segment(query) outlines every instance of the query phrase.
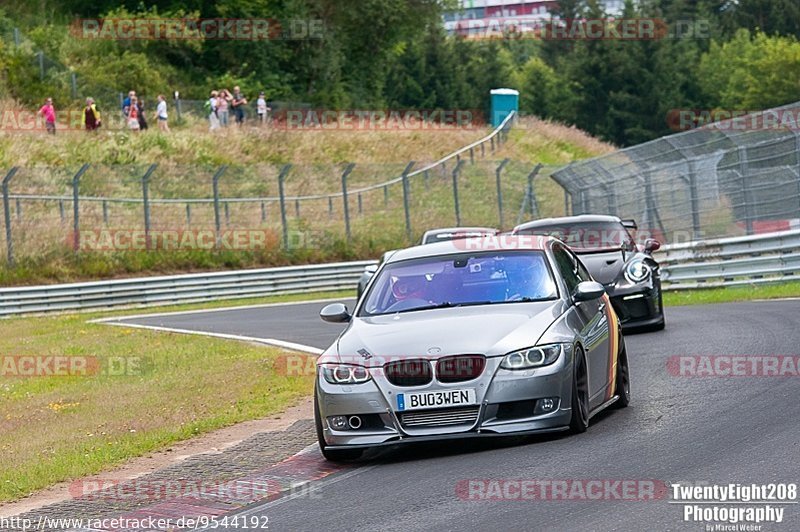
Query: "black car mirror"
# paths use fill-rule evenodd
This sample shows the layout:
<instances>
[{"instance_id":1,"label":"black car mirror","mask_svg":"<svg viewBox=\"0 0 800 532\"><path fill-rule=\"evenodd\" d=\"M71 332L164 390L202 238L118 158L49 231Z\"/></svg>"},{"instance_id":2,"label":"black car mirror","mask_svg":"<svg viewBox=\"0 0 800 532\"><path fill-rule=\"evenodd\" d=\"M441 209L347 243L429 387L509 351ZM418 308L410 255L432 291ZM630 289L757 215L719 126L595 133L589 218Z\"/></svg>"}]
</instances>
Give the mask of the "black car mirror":
<instances>
[{"instance_id":1,"label":"black car mirror","mask_svg":"<svg viewBox=\"0 0 800 532\"><path fill-rule=\"evenodd\" d=\"M580 302L594 300L602 297L605 293L605 289L602 284L595 281L585 281L578 284L575 290L573 297L576 302Z\"/></svg>"},{"instance_id":2,"label":"black car mirror","mask_svg":"<svg viewBox=\"0 0 800 532\"><path fill-rule=\"evenodd\" d=\"M335 303L325 306L320 312L320 318L324 321L331 323L345 323L350 321L351 316L345 304L339 303Z\"/></svg>"}]
</instances>

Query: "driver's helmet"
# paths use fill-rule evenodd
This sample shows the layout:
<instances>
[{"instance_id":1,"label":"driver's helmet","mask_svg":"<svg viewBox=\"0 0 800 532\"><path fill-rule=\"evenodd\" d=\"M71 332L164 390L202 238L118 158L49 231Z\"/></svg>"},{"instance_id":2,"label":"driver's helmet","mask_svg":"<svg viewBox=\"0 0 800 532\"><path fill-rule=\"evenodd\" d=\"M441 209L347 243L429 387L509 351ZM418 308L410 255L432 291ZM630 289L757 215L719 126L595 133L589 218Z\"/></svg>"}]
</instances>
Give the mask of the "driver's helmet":
<instances>
[{"instance_id":1,"label":"driver's helmet","mask_svg":"<svg viewBox=\"0 0 800 532\"><path fill-rule=\"evenodd\" d=\"M426 294L428 281L424 275L409 275L407 276L396 276L392 277L392 292L397 301L411 299L424 299Z\"/></svg>"}]
</instances>

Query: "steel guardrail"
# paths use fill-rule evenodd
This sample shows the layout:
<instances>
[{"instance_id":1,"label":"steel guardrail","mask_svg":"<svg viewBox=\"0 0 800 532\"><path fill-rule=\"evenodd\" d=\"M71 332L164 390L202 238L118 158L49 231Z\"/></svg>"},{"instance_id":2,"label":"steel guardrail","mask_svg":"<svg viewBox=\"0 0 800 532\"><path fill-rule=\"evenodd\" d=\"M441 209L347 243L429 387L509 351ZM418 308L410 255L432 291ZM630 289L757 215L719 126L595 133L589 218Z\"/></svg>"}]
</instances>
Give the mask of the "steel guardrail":
<instances>
[{"instance_id":1,"label":"steel guardrail","mask_svg":"<svg viewBox=\"0 0 800 532\"><path fill-rule=\"evenodd\" d=\"M364 268L378 262L370 260L352 262L245 270L112 280L107 281L23 287L0 288L0 316L113 308L124 306L145 306L203 302L226 299L237 299L272 295L353 289L355 294L355 286Z\"/></svg>"},{"instance_id":2,"label":"steel guardrail","mask_svg":"<svg viewBox=\"0 0 800 532\"><path fill-rule=\"evenodd\" d=\"M163 276L53 285L10 287L0 289L0 316L103 309L137 306L155 306L257 297L271 295L355 289L356 283L366 266L377 264L375 260L362 261ZM665 290L680 290L760 284L800 279L800 229L778 233L692 242L666 246L654 255L661 265L661 278Z\"/></svg>"},{"instance_id":3,"label":"steel guardrail","mask_svg":"<svg viewBox=\"0 0 800 532\"><path fill-rule=\"evenodd\" d=\"M664 290L680 290L760 284L800 279L800 229L782 232L690 242L666 246L654 255L661 265L661 278Z\"/></svg>"}]
</instances>

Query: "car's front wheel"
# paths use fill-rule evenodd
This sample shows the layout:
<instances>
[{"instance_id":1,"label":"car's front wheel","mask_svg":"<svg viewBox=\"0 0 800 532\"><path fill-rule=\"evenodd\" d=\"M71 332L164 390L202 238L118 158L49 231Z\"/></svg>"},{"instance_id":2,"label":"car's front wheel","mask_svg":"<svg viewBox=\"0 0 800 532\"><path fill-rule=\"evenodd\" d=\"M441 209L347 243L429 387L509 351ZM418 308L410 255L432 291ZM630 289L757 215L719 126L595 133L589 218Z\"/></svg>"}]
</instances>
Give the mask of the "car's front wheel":
<instances>
[{"instance_id":1,"label":"car's front wheel","mask_svg":"<svg viewBox=\"0 0 800 532\"><path fill-rule=\"evenodd\" d=\"M335 450L328 448L327 444L324 437L324 433L317 395L315 389L314 400L314 416L316 432L321 453L325 459L334 462L353 460L358 459L363 453L363 449L339 449Z\"/></svg>"},{"instance_id":2,"label":"car's front wheel","mask_svg":"<svg viewBox=\"0 0 800 532\"><path fill-rule=\"evenodd\" d=\"M588 376L586 368L586 363L583 351L580 347L576 347L574 356L571 410L570 430L574 433L582 433L586 431L589 423L589 403Z\"/></svg>"}]
</instances>

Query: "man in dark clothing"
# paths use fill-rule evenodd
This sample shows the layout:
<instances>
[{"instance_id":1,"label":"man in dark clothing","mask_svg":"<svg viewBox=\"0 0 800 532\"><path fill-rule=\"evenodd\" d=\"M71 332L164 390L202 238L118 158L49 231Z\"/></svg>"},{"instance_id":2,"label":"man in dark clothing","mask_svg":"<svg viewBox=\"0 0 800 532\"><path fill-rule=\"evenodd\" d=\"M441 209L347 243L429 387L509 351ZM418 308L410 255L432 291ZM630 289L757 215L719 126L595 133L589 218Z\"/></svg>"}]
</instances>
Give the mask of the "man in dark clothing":
<instances>
[{"instance_id":1,"label":"man in dark clothing","mask_svg":"<svg viewBox=\"0 0 800 532\"><path fill-rule=\"evenodd\" d=\"M234 89L231 105L233 108L236 123L241 126L245 119L245 106L247 103L247 99L241 94L239 86L235 86Z\"/></svg>"}]
</instances>

